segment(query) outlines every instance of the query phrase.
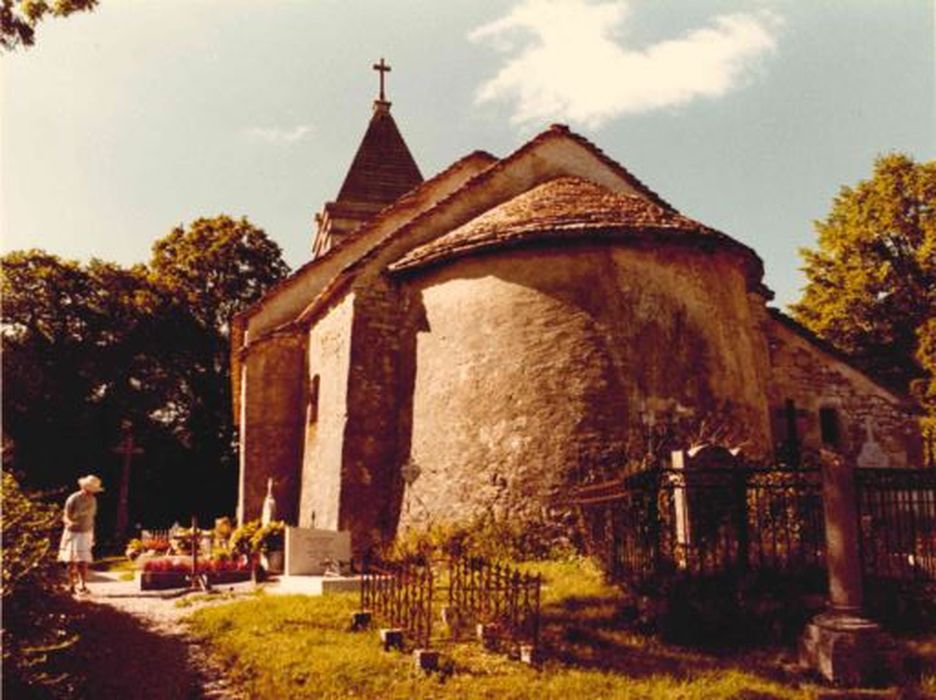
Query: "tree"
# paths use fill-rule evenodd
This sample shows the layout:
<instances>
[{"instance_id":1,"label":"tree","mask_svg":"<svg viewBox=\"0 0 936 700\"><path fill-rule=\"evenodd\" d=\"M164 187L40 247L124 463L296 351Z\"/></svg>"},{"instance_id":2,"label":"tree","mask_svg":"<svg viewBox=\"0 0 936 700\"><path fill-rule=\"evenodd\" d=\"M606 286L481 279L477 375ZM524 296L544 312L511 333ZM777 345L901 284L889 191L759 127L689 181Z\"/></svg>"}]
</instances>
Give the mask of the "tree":
<instances>
[{"instance_id":1,"label":"tree","mask_svg":"<svg viewBox=\"0 0 936 700\"><path fill-rule=\"evenodd\" d=\"M154 244L150 267L158 283L166 288L200 322L226 340L229 332L229 322L233 315L259 299L270 286L288 273L288 267L282 259L282 252L278 245L245 218L236 220L224 215L209 219L201 218L191 223L188 229L177 227Z\"/></svg>"},{"instance_id":2,"label":"tree","mask_svg":"<svg viewBox=\"0 0 936 700\"><path fill-rule=\"evenodd\" d=\"M866 369L900 389L915 389L918 396L922 385L936 377L936 353L932 349L933 320L936 316L936 162L917 163L904 154L893 154L877 158L872 178L841 189L826 219L815 223L818 239L817 249L801 249L807 281L802 299L791 308L799 322L850 355Z\"/></svg>"},{"instance_id":3,"label":"tree","mask_svg":"<svg viewBox=\"0 0 936 700\"><path fill-rule=\"evenodd\" d=\"M289 272L278 245L245 218L237 220L221 215L211 219L200 218L186 227L179 226L154 244L150 269L152 281L193 318L197 327L190 330L186 342L189 354L181 376L188 409L186 438L203 465L212 465L219 470L216 477L206 480L215 483L231 474L236 462L235 436L231 413L229 332L232 316L261 298L266 291ZM232 488L235 480L227 479Z\"/></svg>"},{"instance_id":4,"label":"tree","mask_svg":"<svg viewBox=\"0 0 936 700\"><path fill-rule=\"evenodd\" d=\"M21 46L27 47L34 45L36 25L47 16L64 17L76 12L93 10L99 0L3 0L0 9L0 49L11 50Z\"/></svg>"},{"instance_id":5,"label":"tree","mask_svg":"<svg viewBox=\"0 0 936 700\"><path fill-rule=\"evenodd\" d=\"M137 504L136 512L151 522L197 514L202 516L225 511L234 502L236 452L230 405L229 316L253 302L288 271L277 246L247 221L220 217L195 221L188 229L179 227L154 245L153 265L125 268L95 259L85 266L38 250L13 252L1 259L0 290L4 299L0 329L3 341L3 432L13 442L14 466L30 487L72 486L78 471L94 469L116 486L118 461L112 450L119 438L123 421L131 420L136 439L147 451L135 461L134 480L150 497ZM109 522L114 499L104 499L100 522ZM182 480L193 486L178 489Z\"/></svg>"}]
</instances>

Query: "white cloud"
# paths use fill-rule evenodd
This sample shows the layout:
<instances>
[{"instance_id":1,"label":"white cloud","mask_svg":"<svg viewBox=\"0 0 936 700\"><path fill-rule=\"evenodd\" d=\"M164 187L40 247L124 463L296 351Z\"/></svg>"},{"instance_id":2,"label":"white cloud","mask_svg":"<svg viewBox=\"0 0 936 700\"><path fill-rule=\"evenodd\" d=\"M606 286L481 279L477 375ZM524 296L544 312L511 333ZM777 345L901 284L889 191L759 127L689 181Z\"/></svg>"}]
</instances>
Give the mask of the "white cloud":
<instances>
[{"instance_id":1,"label":"white cloud","mask_svg":"<svg viewBox=\"0 0 936 700\"><path fill-rule=\"evenodd\" d=\"M297 142L313 132L313 128L311 124L303 124L290 127L251 127L243 130L244 135L250 140L263 142L271 144L281 144Z\"/></svg>"},{"instance_id":2,"label":"white cloud","mask_svg":"<svg viewBox=\"0 0 936 700\"><path fill-rule=\"evenodd\" d=\"M585 0L528 0L514 7L506 16L471 31L469 39L476 42L489 42L498 50L511 54L501 70L477 89L477 102L508 101L515 103L511 121L518 124L560 119L596 127L619 116L684 105L698 98L718 98L748 81L760 58L776 49L776 35L781 19L770 12L725 14L714 17L708 25L693 29L681 36L638 48L628 48L621 38L630 9L625 0L592 3Z\"/></svg>"}]
</instances>

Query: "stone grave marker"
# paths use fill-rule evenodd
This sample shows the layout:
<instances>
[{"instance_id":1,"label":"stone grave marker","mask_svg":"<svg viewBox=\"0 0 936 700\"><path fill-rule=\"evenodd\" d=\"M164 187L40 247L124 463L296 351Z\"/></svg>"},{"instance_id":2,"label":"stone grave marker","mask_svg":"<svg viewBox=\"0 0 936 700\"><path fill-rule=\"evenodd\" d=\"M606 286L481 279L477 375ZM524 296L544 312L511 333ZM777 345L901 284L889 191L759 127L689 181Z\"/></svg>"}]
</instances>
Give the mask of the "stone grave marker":
<instances>
[{"instance_id":1,"label":"stone grave marker","mask_svg":"<svg viewBox=\"0 0 936 700\"><path fill-rule=\"evenodd\" d=\"M289 576L298 575L324 575L330 563L349 562L352 557L350 532L296 527L287 527L285 534L285 574Z\"/></svg>"},{"instance_id":2,"label":"stone grave marker","mask_svg":"<svg viewBox=\"0 0 936 700\"><path fill-rule=\"evenodd\" d=\"M704 508L705 504L699 499L718 499L724 501L727 488L731 483L729 474L719 473L717 480L707 477L703 483L696 475L705 470L721 470L737 468L741 465L739 452L720 445L704 444L685 450L678 450L671 453L672 470L680 472L680 477L674 480L673 501L675 520L674 524L677 544L686 548L693 544L695 530L695 539L704 534L707 525L711 528L712 524L704 522L703 513L707 512L711 515L712 507ZM722 485L720 489L711 487ZM705 485L709 488L698 488Z\"/></svg>"}]
</instances>

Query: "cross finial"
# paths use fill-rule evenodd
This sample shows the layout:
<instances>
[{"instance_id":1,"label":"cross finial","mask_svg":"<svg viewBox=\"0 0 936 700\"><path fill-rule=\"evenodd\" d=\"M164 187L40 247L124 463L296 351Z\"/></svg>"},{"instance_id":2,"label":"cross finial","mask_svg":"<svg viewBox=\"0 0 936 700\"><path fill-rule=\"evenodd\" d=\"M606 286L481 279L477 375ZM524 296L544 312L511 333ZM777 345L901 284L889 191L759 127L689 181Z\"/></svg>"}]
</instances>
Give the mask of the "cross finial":
<instances>
[{"instance_id":1,"label":"cross finial","mask_svg":"<svg viewBox=\"0 0 936 700\"><path fill-rule=\"evenodd\" d=\"M391 71L391 67L385 63L383 56L379 63L375 63L372 68L380 73L380 82L379 101L384 102L385 101L385 73Z\"/></svg>"}]
</instances>

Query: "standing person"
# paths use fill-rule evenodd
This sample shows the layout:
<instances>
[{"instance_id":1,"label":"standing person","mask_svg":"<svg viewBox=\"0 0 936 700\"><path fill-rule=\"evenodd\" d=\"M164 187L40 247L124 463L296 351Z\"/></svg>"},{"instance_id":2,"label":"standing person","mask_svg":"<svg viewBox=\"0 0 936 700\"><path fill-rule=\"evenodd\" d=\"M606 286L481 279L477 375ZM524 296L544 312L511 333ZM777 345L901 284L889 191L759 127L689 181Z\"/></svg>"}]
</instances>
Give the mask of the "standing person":
<instances>
[{"instance_id":1,"label":"standing person","mask_svg":"<svg viewBox=\"0 0 936 700\"><path fill-rule=\"evenodd\" d=\"M94 522L97 509L96 494L104 490L100 479L94 475L87 475L77 480L80 490L70 495L65 502L63 518L64 527L58 557L59 561L66 562L68 566L69 591L75 593L77 579L79 593L87 593L88 589L86 585L88 564L92 562L92 549L94 542Z\"/></svg>"}]
</instances>

